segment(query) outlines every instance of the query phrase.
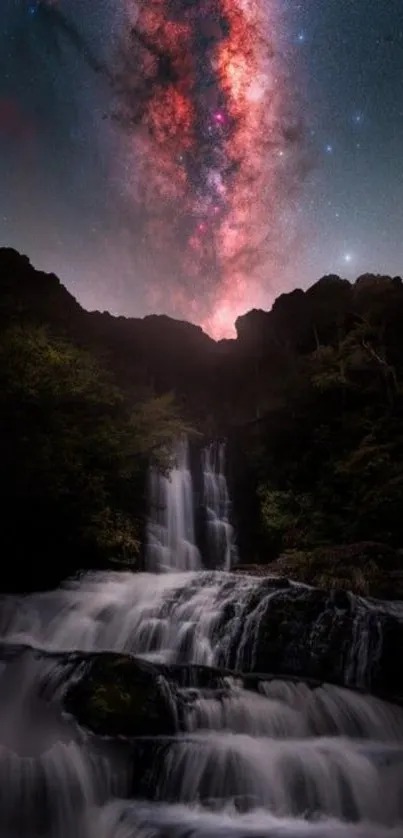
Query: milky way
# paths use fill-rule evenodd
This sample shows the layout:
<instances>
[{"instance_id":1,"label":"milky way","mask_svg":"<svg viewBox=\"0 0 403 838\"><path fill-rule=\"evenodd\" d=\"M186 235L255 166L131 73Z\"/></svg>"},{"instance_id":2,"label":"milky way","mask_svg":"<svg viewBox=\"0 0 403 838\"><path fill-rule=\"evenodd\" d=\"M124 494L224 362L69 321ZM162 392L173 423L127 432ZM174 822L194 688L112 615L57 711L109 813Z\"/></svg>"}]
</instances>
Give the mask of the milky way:
<instances>
[{"instance_id":1,"label":"milky way","mask_svg":"<svg viewBox=\"0 0 403 838\"><path fill-rule=\"evenodd\" d=\"M400 274L403 266L402 201L403 114L401 88L403 65L401 0L300 0L141 0L139 6L128 0L0 0L0 243L26 251L37 266L57 273L84 306L134 316L160 311L202 323L213 335L228 334L237 314L256 306L269 307L276 295L297 286L305 287L327 272L353 278L366 271Z\"/></svg>"},{"instance_id":2,"label":"milky way","mask_svg":"<svg viewBox=\"0 0 403 838\"><path fill-rule=\"evenodd\" d=\"M54 122L48 117L53 145L57 131L60 137L58 153L49 141L49 172L54 155L61 171L68 152L63 127L67 105L60 106L60 91L53 79L56 72L59 86L82 66L83 91L90 89L90 75L103 85L100 145L92 137L93 154L103 154L103 184L98 186L108 211L113 203L112 218L102 233L102 245L131 264L132 299L141 300L140 309L162 311L200 323L217 338L231 334L236 316L254 305L269 303L274 276L278 274L294 234L292 206L306 163L303 129L280 50L277 9L265 0L158 0L121 0L113 38L105 31L89 38L82 6L73 0L14 0L21 14L13 31L24 35L24 64L37 97L46 77L37 71L40 60L49 77L47 96L53 96ZM19 119L16 98L2 102L2 108L15 109L13 120ZM86 174L91 169L84 159L75 166ZM35 111L36 131L45 131ZM104 142L107 131L114 142ZM124 296L131 298L129 283Z\"/></svg>"},{"instance_id":3,"label":"milky way","mask_svg":"<svg viewBox=\"0 0 403 838\"><path fill-rule=\"evenodd\" d=\"M261 0L146 0L136 7L136 15L124 42L124 69L117 73L121 104L117 116L132 138L132 162L136 175L132 198L145 208L141 245L146 249L144 262L154 304L159 308L169 302L171 310L202 323L215 337L230 333L237 315L263 296L262 276L272 269L288 228L282 215L301 173L302 127L290 105L284 72L275 45L275 20ZM168 290L162 278L167 275Z\"/></svg>"}]
</instances>

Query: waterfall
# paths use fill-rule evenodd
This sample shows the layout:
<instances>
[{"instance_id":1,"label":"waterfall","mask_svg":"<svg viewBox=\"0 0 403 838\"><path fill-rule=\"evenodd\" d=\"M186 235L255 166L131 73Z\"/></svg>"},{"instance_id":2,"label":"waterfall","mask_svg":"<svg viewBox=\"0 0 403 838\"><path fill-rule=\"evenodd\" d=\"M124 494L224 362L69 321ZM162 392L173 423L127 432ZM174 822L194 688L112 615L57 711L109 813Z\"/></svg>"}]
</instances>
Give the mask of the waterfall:
<instances>
[{"instance_id":1,"label":"waterfall","mask_svg":"<svg viewBox=\"0 0 403 838\"><path fill-rule=\"evenodd\" d=\"M174 451L173 466L167 475L152 466L149 471L149 503L150 509L147 530L146 567L151 572L166 570L188 571L201 569L203 565L201 552L196 542L195 527L195 488L189 458L189 443L184 435L179 441ZM230 522L230 501L225 469L225 442L213 442L201 450L200 455L202 479L202 503L205 513L205 536L203 540L208 566L230 570L236 556L233 527Z\"/></svg>"},{"instance_id":2,"label":"waterfall","mask_svg":"<svg viewBox=\"0 0 403 838\"><path fill-rule=\"evenodd\" d=\"M178 443L174 452L174 465L167 476L152 466L149 475L149 491L150 513L147 534L146 563L148 570L156 572L162 570L195 570L201 567L201 557L195 541L194 516L194 500L192 476L189 464L189 447L186 437L182 437Z\"/></svg>"},{"instance_id":3,"label":"waterfall","mask_svg":"<svg viewBox=\"0 0 403 838\"><path fill-rule=\"evenodd\" d=\"M403 604L381 603L346 594L343 599L274 577L263 578L217 571L177 572L166 573L96 573L70 582L57 591L24 598L16 604L11 614L4 608L4 625L0 624L0 636L7 636L15 643L34 645L52 651L68 651L72 649L124 652L165 663L212 665L253 672L276 671L321 678L319 666L326 668L328 679L369 690L378 670L382 654L389 658L391 651L389 646L383 654L383 644L390 634L390 619L403 626Z\"/></svg>"},{"instance_id":4,"label":"waterfall","mask_svg":"<svg viewBox=\"0 0 403 838\"><path fill-rule=\"evenodd\" d=\"M70 650L130 652L168 664L180 661L223 663L236 653L243 666L253 661L253 650L265 610L276 607L279 597L304 592L302 586L280 589L275 581L215 572L163 574L98 573L89 575L53 592L8 599L0 631L0 777L3 794L0 803L0 834L7 838L134 838L145 835L159 838L297 838L399 838L403 833L403 710L371 696L324 684L312 688L304 682L259 676L252 690L245 675L215 674L208 683L199 668L170 696L182 725L174 735L151 738L147 772L142 771L145 737L129 742L127 769L108 748L108 739L97 744L58 712L57 701L72 670ZM138 799L129 766L138 764L144 781ZM351 606L371 609L371 605L357 599Z\"/></svg>"},{"instance_id":5,"label":"waterfall","mask_svg":"<svg viewBox=\"0 0 403 838\"><path fill-rule=\"evenodd\" d=\"M233 527L230 522L230 501L225 470L225 442L212 442L202 452L204 500L206 511L207 547L212 565L217 568L221 567L226 570L230 570L236 556Z\"/></svg>"},{"instance_id":6,"label":"waterfall","mask_svg":"<svg viewBox=\"0 0 403 838\"><path fill-rule=\"evenodd\" d=\"M168 568L170 573L97 572L70 581L55 591L1 599L0 611L0 838L241 838L400 838L403 834L403 709L369 694L322 682L321 675L369 690L384 662L398 662L387 643L402 636L403 604L377 602L341 593L331 594L274 577L261 578L228 572L190 569L201 560L194 539L192 489L187 446L182 443L171 476L151 475L154 508L150 523L149 559L155 569ZM100 719L99 737L77 722L70 704L64 704L65 696L89 676L90 698L85 706L85 689L78 700ZM134 715L138 729L127 739L102 728L112 713ZM120 664L141 667L158 687L158 700L148 692L147 682L130 678L123 688L117 674ZM91 666L112 658L104 653L115 653L111 680L98 683ZM209 459L206 472L215 482L220 473ZM169 705L169 730L162 729L165 709Z\"/></svg>"}]
</instances>

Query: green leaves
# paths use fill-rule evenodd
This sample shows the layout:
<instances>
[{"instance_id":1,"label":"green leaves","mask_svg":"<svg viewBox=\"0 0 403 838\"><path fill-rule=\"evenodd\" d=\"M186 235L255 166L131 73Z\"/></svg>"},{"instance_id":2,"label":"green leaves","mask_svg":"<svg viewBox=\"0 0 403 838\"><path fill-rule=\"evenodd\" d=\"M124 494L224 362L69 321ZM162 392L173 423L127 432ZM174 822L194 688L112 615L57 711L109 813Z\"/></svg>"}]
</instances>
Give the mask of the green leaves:
<instances>
[{"instance_id":1,"label":"green leaves","mask_svg":"<svg viewBox=\"0 0 403 838\"><path fill-rule=\"evenodd\" d=\"M145 506L145 481L147 465L151 456L163 465L167 463L172 441L182 429L182 423L172 395L129 402L92 356L70 342L51 337L45 329L18 325L3 332L0 337L0 449L5 520L4 535L10 546L11 556L20 556L28 551L43 555L41 561L52 563L48 579L57 581L80 568L107 566L112 561L136 564L139 555Z\"/></svg>"},{"instance_id":2,"label":"green leaves","mask_svg":"<svg viewBox=\"0 0 403 838\"><path fill-rule=\"evenodd\" d=\"M182 421L173 393L168 393L160 396L152 397L148 400L139 404L132 412L130 422L132 430L132 446L133 454L140 456L153 457L161 467L169 467L173 441L182 433L188 433L191 429Z\"/></svg>"},{"instance_id":3,"label":"green leaves","mask_svg":"<svg viewBox=\"0 0 403 838\"><path fill-rule=\"evenodd\" d=\"M400 282L383 277L364 276L353 286L334 285L341 299L332 301L330 283L315 286L306 293L304 304L305 322L311 322L316 345L307 352L308 343L294 357L294 373L298 371L298 387L293 374L284 375L284 402L259 425L259 441L263 449L261 462L256 470L256 481L261 487L258 496L264 548L303 550L316 545L343 544L370 539L400 547L403 543L403 526L400 508L403 485L403 345L401 324L403 320L403 289Z\"/></svg>"}]
</instances>

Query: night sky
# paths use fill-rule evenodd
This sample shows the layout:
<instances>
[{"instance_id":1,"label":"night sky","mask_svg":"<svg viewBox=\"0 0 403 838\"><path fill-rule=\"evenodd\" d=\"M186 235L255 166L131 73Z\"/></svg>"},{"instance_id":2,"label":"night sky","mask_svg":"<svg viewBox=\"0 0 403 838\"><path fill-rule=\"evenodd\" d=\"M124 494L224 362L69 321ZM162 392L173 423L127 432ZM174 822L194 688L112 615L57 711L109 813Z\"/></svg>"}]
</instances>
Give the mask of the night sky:
<instances>
[{"instance_id":1,"label":"night sky","mask_svg":"<svg viewBox=\"0 0 403 838\"><path fill-rule=\"evenodd\" d=\"M366 271L403 274L403 11L400 0L307 0L274 5L262 0L258 23L241 24L232 9L256 9L261 0L165 0L158 0L160 10L169 9L159 42L128 41L127 32L138 25L134 3L128 0L0 0L0 245L11 245L28 254L35 265L56 272L84 306L135 316L159 310L201 323L216 336L228 334L236 315L255 306L269 307L277 293L310 284L326 273L337 273L351 279ZM246 96L239 80L248 68L250 89ZM141 32L153 31L149 20L141 21Z\"/></svg>"}]
</instances>

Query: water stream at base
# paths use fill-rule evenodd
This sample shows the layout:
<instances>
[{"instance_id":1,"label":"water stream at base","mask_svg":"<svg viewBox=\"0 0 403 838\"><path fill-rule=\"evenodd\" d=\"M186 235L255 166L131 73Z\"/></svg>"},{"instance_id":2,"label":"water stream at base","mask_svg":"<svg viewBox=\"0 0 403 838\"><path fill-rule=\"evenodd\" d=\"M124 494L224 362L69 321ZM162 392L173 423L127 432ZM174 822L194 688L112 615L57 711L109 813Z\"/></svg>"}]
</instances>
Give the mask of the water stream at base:
<instances>
[{"instance_id":1,"label":"water stream at base","mask_svg":"<svg viewBox=\"0 0 403 838\"><path fill-rule=\"evenodd\" d=\"M366 695L329 685L312 690L303 682L262 681L255 693L244 688L236 677L227 677L225 690L188 688L190 698L182 734L161 740L154 770L154 800L129 800L127 771L108 754L98 753L80 731L43 701L42 684L57 683L62 664L53 658L24 653L11 653L17 643L48 651L107 650L123 651L165 662L229 663L235 645L238 665L253 664L253 650L263 612L283 593L270 581L219 572L172 573L166 574L93 574L69 584L57 591L20 598L4 598L0 610L0 637L4 643L0 669L0 838L283 838L403 838L403 710ZM351 651L351 667L358 675L364 650L357 630L356 649ZM371 606L362 602L361 606L363 621Z\"/></svg>"}]
</instances>

